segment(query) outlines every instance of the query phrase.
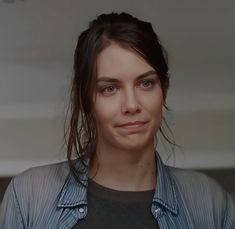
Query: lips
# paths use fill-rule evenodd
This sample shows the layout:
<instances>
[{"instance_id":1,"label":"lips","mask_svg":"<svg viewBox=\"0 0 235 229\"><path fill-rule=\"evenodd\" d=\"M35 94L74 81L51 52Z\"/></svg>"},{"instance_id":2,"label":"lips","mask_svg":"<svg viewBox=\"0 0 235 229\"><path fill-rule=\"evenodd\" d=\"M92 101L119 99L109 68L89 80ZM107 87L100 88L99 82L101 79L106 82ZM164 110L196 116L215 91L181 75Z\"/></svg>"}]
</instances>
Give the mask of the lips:
<instances>
[{"instance_id":1,"label":"lips","mask_svg":"<svg viewBox=\"0 0 235 229\"><path fill-rule=\"evenodd\" d=\"M148 122L144 121L136 121L132 122L129 122L118 125L117 126L117 127L128 128L126 129L132 128L130 129L134 128L138 128L143 126Z\"/></svg>"}]
</instances>

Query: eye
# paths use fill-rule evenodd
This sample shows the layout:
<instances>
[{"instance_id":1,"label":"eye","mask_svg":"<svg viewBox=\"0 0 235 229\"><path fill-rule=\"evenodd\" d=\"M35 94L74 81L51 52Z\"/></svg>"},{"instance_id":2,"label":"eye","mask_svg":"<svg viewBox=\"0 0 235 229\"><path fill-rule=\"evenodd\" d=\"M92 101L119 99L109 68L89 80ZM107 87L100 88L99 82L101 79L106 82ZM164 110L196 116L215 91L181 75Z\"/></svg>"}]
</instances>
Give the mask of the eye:
<instances>
[{"instance_id":1,"label":"eye","mask_svg":"<svg viewBox=\"0 0 235 229\"><path fill-rule=\"evenodd\" d=\"M138 86L145 89L152 88L156 81L151 79L145 79L140 81Z\"/></svg>"},{"instance_id":2,"label":"eye","mask_svg":"<svg viewBox=\"0 0 235 229\"><path fill-rule=\"evenodd\" d=\"M99 89L99 92L102 94L106 95L110 95L115 93L117 89L118 88L113 85L107 85L109 86L104 86Z\"/></svg>"}]
</instances>

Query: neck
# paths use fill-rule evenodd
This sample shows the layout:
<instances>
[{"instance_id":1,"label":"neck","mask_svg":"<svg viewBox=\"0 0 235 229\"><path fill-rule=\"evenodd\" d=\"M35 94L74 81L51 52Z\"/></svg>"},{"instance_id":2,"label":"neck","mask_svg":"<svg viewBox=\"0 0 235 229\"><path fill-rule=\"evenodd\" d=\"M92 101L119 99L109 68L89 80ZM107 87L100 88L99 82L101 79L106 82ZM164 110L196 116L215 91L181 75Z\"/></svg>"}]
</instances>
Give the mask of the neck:
<instances>
[{"instance_id":1,"label":"neck","mask_svg":"<svg viewBox=\"0 0 235 229\"><path fill-rule=\"evenodd\" d=\"M132 151L122 149L112 148L103 147L98 145L97 150L95 155L92 159L90 164L88 176L96 182L106 187L117 190L124 191L140 191L151 190L155 188L156 182L156 168L154 147L150 147L136 150Z\"/></svg>"}]
</instances>

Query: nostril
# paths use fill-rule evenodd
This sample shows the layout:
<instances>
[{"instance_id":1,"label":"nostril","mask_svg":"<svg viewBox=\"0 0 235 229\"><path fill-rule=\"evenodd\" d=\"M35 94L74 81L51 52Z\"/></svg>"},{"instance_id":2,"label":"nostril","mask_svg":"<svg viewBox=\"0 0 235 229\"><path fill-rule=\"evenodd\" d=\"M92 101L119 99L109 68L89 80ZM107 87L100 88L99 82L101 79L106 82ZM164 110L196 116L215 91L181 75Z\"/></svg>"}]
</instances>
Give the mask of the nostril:
<instances>
[{"instance_id":1,"label":"nostril","mask_svg":"<svg viewBox=\"0 0 235 229\"><path fill-rule=\"evenodd\" d=\"M133 106L123 106L121 110L122 110L122 113L127 114L131 114L140 113L141 111L141 109L139 105L134 105L136 106L131 105Z\"/></svg>"},{"instance_id":2,"label":"nostril","mask_svg":"<svg viewBox=\"0 0 235 229\"><path fill-rule=\"evenodd\" d=\"M132 88L130 89L128 89L123 95L122 101L122 105L121 110L122 108L122 113L127 114L133 114L141 112L141 108L139 103L138 98L135 92Z\"/></svg>"}]
</instances>

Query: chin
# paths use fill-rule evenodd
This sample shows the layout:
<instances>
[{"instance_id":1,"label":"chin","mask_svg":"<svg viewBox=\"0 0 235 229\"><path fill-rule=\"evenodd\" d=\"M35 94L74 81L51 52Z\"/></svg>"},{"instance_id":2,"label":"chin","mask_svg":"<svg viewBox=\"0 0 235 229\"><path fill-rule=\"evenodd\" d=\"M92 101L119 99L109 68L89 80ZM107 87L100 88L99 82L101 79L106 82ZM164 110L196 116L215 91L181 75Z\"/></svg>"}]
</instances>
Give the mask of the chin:
<instances>
[{"instance_id":1,"label":"chin","mask_svg":"<svg viewBox=\"0 0 235 229\"><path fill-rule=\"evenodd\" d=\"M117 142L120 147L121 145L121 148L127 150L132 151L141 150L139 149L144 149L148 148L151 144L154 145L154 141L147 138L146 140L143 136L139 136L134 138L132 138L134 137L130 138L123 139L123 141L119 141Z\"/></svg>"}]
</instances>

